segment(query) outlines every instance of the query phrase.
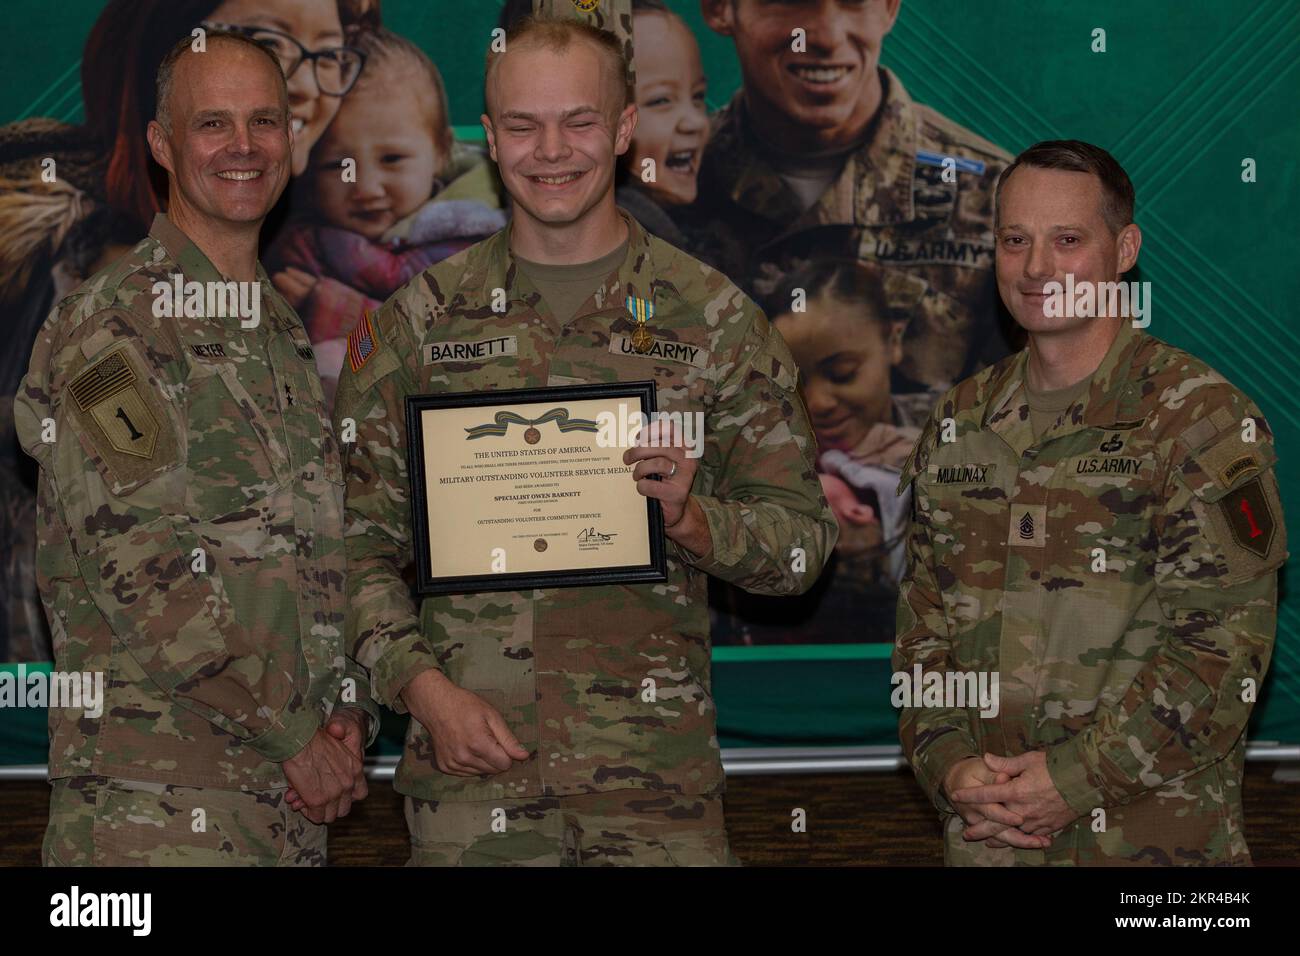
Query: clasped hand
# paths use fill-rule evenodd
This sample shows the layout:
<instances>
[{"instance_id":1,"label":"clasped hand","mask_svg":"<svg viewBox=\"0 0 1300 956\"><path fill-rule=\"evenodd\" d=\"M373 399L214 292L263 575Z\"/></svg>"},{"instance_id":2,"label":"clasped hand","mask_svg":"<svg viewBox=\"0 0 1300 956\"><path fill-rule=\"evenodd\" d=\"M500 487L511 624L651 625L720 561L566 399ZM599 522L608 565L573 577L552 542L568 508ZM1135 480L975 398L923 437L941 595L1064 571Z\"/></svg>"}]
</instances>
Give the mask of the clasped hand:
<instances>
[{"instance_id":1,"label":"clasped hand","mask_svg":"<svg viewBox=\"0 0 1300 956\"><path fill-rule=\"evenodd\" d=\"M1015 757L1002 757L990 754L961 760L948 771L943 788L954 808L967 825L962 836L968 841L987 841L988 846L998 848L1045 849L1051 845L1051 837L1079 816L1060 795L1048 771L1045 751L1031 751Z\"/></svg>"},{"instance_id":2,"label":"clasped hand","mask_svg":"<svg viewBox=\"0 0 1300 956\"><path fill-rule=\"evenodd\" d=\"M290 786L286 796L289 807L317 824L330 823L349 813L353 802L363 799L369 794L364 774L363 754L368 716L363 711L353 708L344 708L335 711L324 728L318 728L309 742L299 753L281 765Z\"/></svg>"}]
</instances>

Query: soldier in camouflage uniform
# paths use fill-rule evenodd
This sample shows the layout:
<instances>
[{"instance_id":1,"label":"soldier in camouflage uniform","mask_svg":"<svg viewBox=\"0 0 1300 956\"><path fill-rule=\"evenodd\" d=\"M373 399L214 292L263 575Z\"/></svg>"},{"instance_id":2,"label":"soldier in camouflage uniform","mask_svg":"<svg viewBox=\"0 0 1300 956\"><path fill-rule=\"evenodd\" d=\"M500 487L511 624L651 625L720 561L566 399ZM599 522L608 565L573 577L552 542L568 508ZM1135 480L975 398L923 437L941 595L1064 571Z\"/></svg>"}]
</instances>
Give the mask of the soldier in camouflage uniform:
<instances>
[{"instance_id":1,"label":"soldier in camouflage uniform","mask_svg":"<svg viewBox=\"0 0 1300 956\"><path fill-rule=\"evenodd\" d=\"M256 261L257 227L287 183L290 142L285 83L277 62L254 42L212 33L202 54L178 44L159 72L174 77L177 93L159 97L161 119L150 127L153 151L171 175L170 214L156 217L148 238L55 306L38 337L15 407L19 440L40 466L38 571L41 594L54 639L56 670L105 674L102 716L51 706L49 774L53 789L44 856L47 865L324 864L326 821L364 793L360 753L379 721L364 672L346 656L342 642L344 571L342 467L305 331ZM156 292L155 283L196 282L237 295L239 267L260 289L260 311L203 308L175 313ZM247 259L225 255L225 275L176 222L202 233L210 249L242 248ZM190 125L200 107L210 121Z\"/></svg>"},{"instance_id":2,"label":"soldier in camouflage uniform","mask_svg":"<svg viewBox=\"0 0 1300 956\"><path fill-rule=\"evenodd\" d=\"M489 144L515 205L509 228L426 270L354 332L335 407L336 425L357 438L345 446L347 484L348 639L382 703L413 715L394 786L406 796L414 864L721 863L730 861L721 806L723 781L710 680L707 578L711 574L766 593L798 594L812 583L835 540L835 527L814 472L814 445L789 352L754 304L723 276L651 235L612 202L614 160L629 144L636 115L627 90L611 89L608 75L619 48L574 26L562 51L513 35L488 78ZM629 449L638 490L663 502L668 549L667 583L493 592L413 600L405 575L413 560L404 403L412 395L654 379L660 411L704 414L703 457L688 460L681 447ZM604 237L556 274L523 257L519 237L564 237L574 220ZM640 352L629 298L653 305ZM601 108L560 120L563 111L593 95ZM434 548L463 547L465 542L433 541Z\"/></svg>"},{"instance_id":3,"label":"soldier in camouflage uniform","mask_svg":"<svg viewBox=\"0 0 1300 956\"><path fill-rule=\"evenodd\" d=\"M714 118L700 173L698 201L680 218L689 251L726 273L762 302L786 274L819 257L849 257L898 271L887 290L891 306L911 315L900 372L918 386L944 388L1005 354L993 276L992 189L1009 156L1003 150L929 108L913 102L894 72L878 66L880 44L895 19L884 0L851 6L814 3L762 4L755 0L703 0L703 11L710 28L735 40L744 86ZM792 29L806 30L806 51L792 50Z\"/></svg>"},{"instance_id":4,"label":"soldier in camouflage uniform","mask_svg":"<svg viewBox=\"0 0 1300 956\"><path fill-rule=\"evenodd\" d=\"M1000 713L989 717L950 698L901 711L902 746L919 782L940 810L949 864L1246 864L1250 858L1243 830L1241 793L1246 724L1270 659L1276 625L1277 571L1287 554L1271 431L1256 404L1204 362L1147 334L1122 315L1049 317L1040 292L1068 272L1110 281L1134 265L1142 236L1132 221L1133 188L1113 157L1087 143L1042 143L1021 154L1005 179L999 206L998 282L1009 309L1030 333L1030 348L959 384L944 397L919 440L899 485L914 488L915 512L898 615L894 671L915 674L998 673ZM1054 405L1040 400L1061 390L1073 395Z\"/></svg>"}]
</instances>

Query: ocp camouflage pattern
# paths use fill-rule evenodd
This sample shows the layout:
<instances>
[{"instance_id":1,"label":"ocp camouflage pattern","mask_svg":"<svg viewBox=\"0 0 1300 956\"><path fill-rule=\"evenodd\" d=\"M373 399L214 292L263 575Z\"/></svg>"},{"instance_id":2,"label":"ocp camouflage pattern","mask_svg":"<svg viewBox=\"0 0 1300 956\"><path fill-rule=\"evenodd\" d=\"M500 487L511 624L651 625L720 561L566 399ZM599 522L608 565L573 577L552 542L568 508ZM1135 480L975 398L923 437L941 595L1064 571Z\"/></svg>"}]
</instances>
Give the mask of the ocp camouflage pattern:
<instances>
[{"instance_id":1,"label":"ocp camouflage pattern","mask_svg":"<svg viewBox=\"0 0 1300 956\"><path fill-rule=\"evenodd\" d=\"M98 720L74 709L50 709L50 778L89 774L196 787L255 789L287 786L279 764L301 750L334 707L351 697L372 716L372 737L379 717L363 670L347 658L342 641L344 574L341 464L308 341L299 320L259 269L262 314L257 328L243 329L239 317L155 317L153 285L179 274L194 282L222 281L216 269L187 237L160 214L147 238L56 306L40 332L15 408L21 445L40 463L38 572L42 598L54 638L56 670L104 672L106 701Z\"/></svg>"},{"instance_id":2,"label":"ocp camouflage pattern","mask_svg":"<svg viewBox=\"0 0 1300 956\"><path fill-rule=\"evenodd\" d=\"M1257 406L1208 365L1125 322L1083 396L1035 441L1023 390L1027 351L1010 357L953 388L936 409L905 468L900 487L913 483L915 510L898 612L894 670L998 672L1001 712L983 720L975 707L903 709L899 729L906 756L944 818L949 863L1240 864L1249 862L1240 803L1246 724L1270 659L1276 629L1277 571L1287 554L1271 431ZM987 752L1010 756L1045 749L1051 779L1079 818L1059 833L1047 851L1000 850L961 840L961 825L940 789L944 773L955 761ZM951 420L954 440L943 442L945 420Z\"/></svg>"},{"instance_id":3,"label":"ocp camouflage pattern","mask_svg":"<svg viewBox=\"0 0 1300 956\"><path fill-rule=\"evenodd\" d=\"M921 386L945 388L1006 353L997 322L998 300L994 278L993 189L1010 155L928 107L913 102L894 72L882 67L883 100L869 139L848 156L836 180L808 210L760 150L745 114L743 89L715 114L699 177L699 199L688 209L674 214L688 238L686 249L731 277L762 302L786 275L819 258L847 258L886 268L885 297L892 315L908 321L900 372ZM944 158L952 160L945 179Z\"/></svg>"},{"instance_id":4,"label":"ocp camouflage pattern","mask_svg":"<svg viewBox=\"0 0 1300 956\"><path fill-rule=\"evenodd\" d=\"M411 866L719 866L739 864L728 848L721 795L678 795L635 788L561 797L540 797L480 802L445 801L438 802L406 797L404 810L412 845Z\"/></svg>"},{"instance_id":5,"label":"ocp camouflage pattern","mask_svg":"<svg viewBox=\"0 0 1300 956\"><path fill-rule=\"evenodd\" d=\"M794 594L812 585L838 533L814 470L815 446L788 349L754 304L722 275L651 235L622 210L629 229L627 257L562 328L509 252L507 229L427 270L402 288L372 318L374 350L356 372L345 366L334 413L338 429L356 428L356 442L346 445L348 594L347 639L356 659L369 668L377 697L404 712L399 692L417 673L435 667L497 708L532 757L496 776L463 778L440 773L425 728L412 720L395 783L400 792L430 800L481 800L639 788L694 794L713 791L723 784L711 690L707 574L765 593ZM702 560L669 543L666 584L560 588L413 599L405 574L413 559L404 403L409 395L650 379L655 381L659 411L704 414L704 447L692 490L708 519L714 552ZM699 365L618 347L637 327L625 304L628 295L654 303L647 325L656 341L686 344L702 354ZM517 346L467 361L425 361L427 345L514 337ZM642 699L645 679L655 681L655 701ZM434 548L464 548L470 542L434 541ZM795 548L807 555L803 571L795 571ZM493 311L494 290L503 290L503 311Z\"/></svg>"},{"instance_id":6,"label":"ocp camouflage pattern","mask_svg":"<svg viewBox=\"0 0 1300 956\"><path fill-rule=\"evenodd\" d=\"M288 807L285 789L244 791L205 787L189 787L89 775L52 780L49 823L42 848L42 865L51 867L196 866L294 866L317 867L326 865L327 829Z\"/></svg>"}]
</instances>

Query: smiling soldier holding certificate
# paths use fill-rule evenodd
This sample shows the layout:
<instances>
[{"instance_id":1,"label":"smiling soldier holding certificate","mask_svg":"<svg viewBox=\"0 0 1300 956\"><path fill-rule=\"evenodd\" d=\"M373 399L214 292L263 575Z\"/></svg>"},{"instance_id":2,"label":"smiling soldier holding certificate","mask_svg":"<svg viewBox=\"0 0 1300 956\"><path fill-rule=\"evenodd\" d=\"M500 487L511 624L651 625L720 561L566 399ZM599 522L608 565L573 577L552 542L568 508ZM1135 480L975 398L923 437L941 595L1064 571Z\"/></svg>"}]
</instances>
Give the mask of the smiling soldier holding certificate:
<instances>
[{"instance_id":1,"label":"smiling soldier holding certificate","mask_svg":"<svg viewBox=\"0 0 1300 956\"><path fill-rule=\"evenodd\" d=\"M576 21L539 19L519 23L487 65L484 129L514 207L511 226L416 277L354 331L335 409L347 454L348 639L383 702L413 717L395 783L406 801L414 864L722 864L732 862L722 816L723 779L711 692L707 575L768 595L798 594L812 585L837 534L814 470L815 447L788 350L760 312L727 278L649 234L614 203L615 158L627 150L636 123L621 46L609 35ZM661 508L667 581L521 589L493 559L562 547L572 527L511 549L537 494L556 517L572 518L566 496L612 485L574 477L603 452L605 468ZM535 446L539 464L513 466L468 501L475 534L429 535L430 556L454 552L487 574L501 572L503 588L413 599L409 582L419 547L412 525L412 487L431 513L449 513L438 487L461 487L505 461L526 460ZM674 426L645 428L639 445L609 453L575 387L601 384L633 390L638 381ZM424 475L411 475L407 405L481 392L483 400L422 445ZM552 389L562 400L507 405L505 389ZM589 520L583 539L589 550L609 529Z\"/></svg>"}]
</instances>

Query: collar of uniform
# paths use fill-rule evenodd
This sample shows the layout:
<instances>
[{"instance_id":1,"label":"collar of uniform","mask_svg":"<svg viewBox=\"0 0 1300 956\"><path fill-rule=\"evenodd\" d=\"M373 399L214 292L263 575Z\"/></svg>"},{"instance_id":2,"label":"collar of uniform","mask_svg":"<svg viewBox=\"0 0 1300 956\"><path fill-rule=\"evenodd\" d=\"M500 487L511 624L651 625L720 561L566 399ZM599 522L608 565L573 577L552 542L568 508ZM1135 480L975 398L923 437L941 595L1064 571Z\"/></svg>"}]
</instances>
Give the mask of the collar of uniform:
<instances>
[{"instance_id":1,"label":"collar of uniform","mask_svg":"<svg viewBox=\"0 0 1300 956\"><path fill-rule=\"evenodd\" d=\"M262 305L264 314L269 310L269 324L276 332L285 331L302 325L301 319L290 305L277 290L259 260L256 266L256 276L262 287Z\"/></svg>"},{"instance_id":2,"label":"collar of uniform","mask_svg":"<svg viewBox=\"0 0 1300 956\"><path fill-rule=\"evenodd\" d=\"M163 247L171 260L177 264L179 271L186 281L221 282L232 281L225 278L201 249L163 213L159 212L155 216L149 235ZM256 265L256 278L262 286L261 297L263 320L269 310L269 325L277 331L282 331L299 324L296 315L286 301L279 295L259 260ZM213 319L225 323L232 323L241 328L238 316Z\"/></svg>"},{"instance_id":3,"label":"collar of uniform","mask_svg":"<svg viewBox=\"0 0 1300 956\"><path fill-rule=\"evenodd\" d=\"M849 156L845 168L852 185L853 220L856 226L909 221L915 218L912 196L912 181L919 135L919 121L913 103L897 76L889 68L879 67L882 101L870 123L871 135L858 152ZM762 159L746 114L742 89L733 96L711 138L712 156L721 158L709 181L727 184L732 202L774 221L791 223L809 216L832 223L843 221L839 215L822 208L836 200L834 187L807 212L796 195L785 185L778 172Z\"/></svg>"},{"instance_id":4,"label":"collar of uniform","mask_svg":"<svg viewBox=\"0 0 1300 956\"><path fill-rule=\"evenodd\" d=\"M1027 347L1007 362L1005 368L994 377L988 388L988 398L985 403L982 425L1000 435L1019 455L1032 444L1032 431L1025 391L1023 386L1028 355Z\"/></svg>"},{"instance_id":5,"label":"collar of uniform","mask_svg":"<svg viewBox=\"0 0 1300 956\"><path fill-rule=\"evenodd\" d=\"M615 207L628 228L628 247L624 260L593 293L570 321L596 313L612 311L624 312L627 295L654 302L655 283L650 234L624 209ZM510 234L513 222L488 241L496 244L489 257L493 265L487 288L500 287L506 290L507 299L537 310L541 299L540 293L519 267L510 248Z\"/></svg>"},{"instance_id":6,"label":"collar of uniform","mask_svg":"<svg viewBox=\"0 0 1300 956\"><path fill-rule=\"evenodd\" d=\"M897 76L889 68L881 67L882 102L873 121L873 133L862 149L850 159L854 185L854 220L857 225L873 225L911 221L916 217L913 202L913 181L919 142L920 121L913 102Z\"/></svg>"},{"instance_id":7,"label":"collar of uniform","mask_svg":"<svg viewBox=\"0 0 1300 956\"><path fill-rule=\"evenodd\" d=\"M715 188L724 189L733 203L749 212L776 222L793 223L802 213L802 203L759 152L745 113L743 88L736 92L728 105L721 110L705 151L704 166L701 173L701 196Z\"/></svg>"},{"instance_id":8,"label":"collar of uniform","mask_svg":"<svg viewBox=\"0 0 1300 956\"><path fill-rule=\"evenodd\" d=\"M187 281L225 281L224 278L207 257L187 235L171 222L165 213L159 212L155 216L149 235L161 244Z\"/></svg>"},{"instance_id":9,"label":"collar of uniform","mask_svg":"<svg viewBox=\"0 0 1300 956\"><path fill-rule=\"evenodd\" d=\"M1076 427L1109 427L1135 415L1137 394L1141 386L1132 375L1133 365L1146 334L1134 327L1130 319L1123 319L1102 321L1119 321L1119 330L1106 355L1093 374L1091 383L1080 404L1076 403L1068 417ZM1062 428L1058 434L1067 430Z\"/></svg>"},{"instance_id":10,"label":"collar of uniform","mask_svg":"<svg viewBox=\"0 0 1300 956\"><path fill-rule=\"evenodd\" d=\"M1047 429L1039 438L1040 443L1084 428L1112 426L1134 412L1134 394L1136 386L1130 373L1134 358L1142 342L1143 334L1126 319L1121 319L1118 334L1094 373L1088 390L1057 423ZM1003 433L1020 421L1028 422L1028 408L1024 387L1029 349L1020 352L991 385L983 419L984 426Z\"/></svg>"}]
</instances>

